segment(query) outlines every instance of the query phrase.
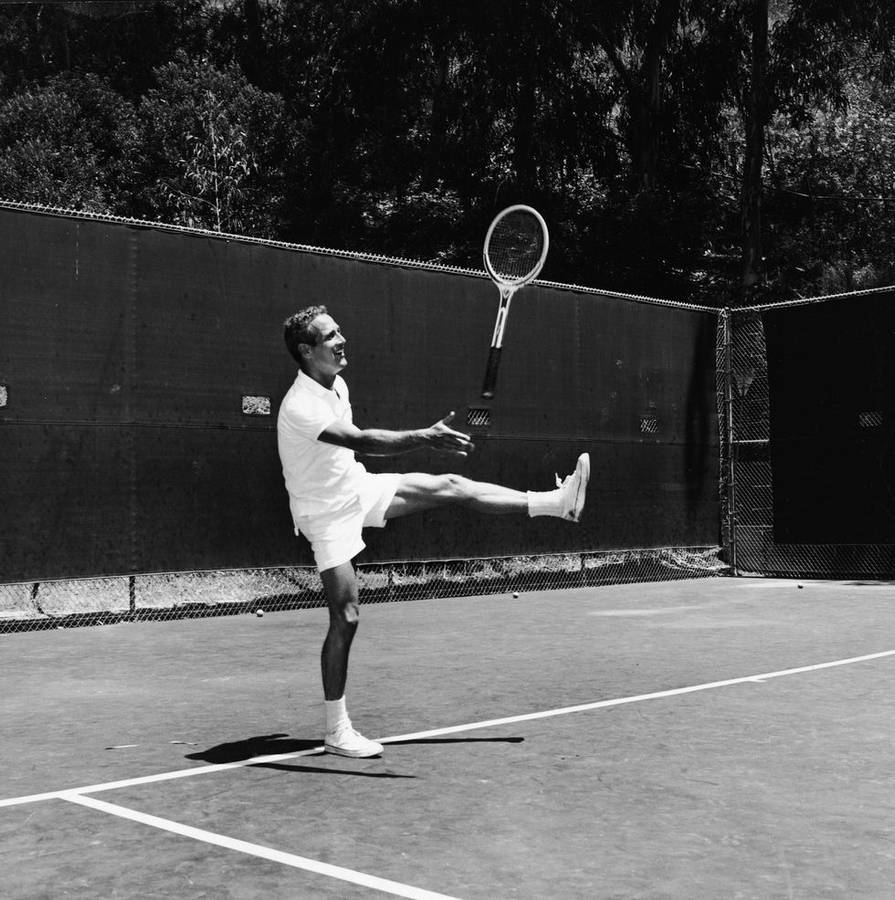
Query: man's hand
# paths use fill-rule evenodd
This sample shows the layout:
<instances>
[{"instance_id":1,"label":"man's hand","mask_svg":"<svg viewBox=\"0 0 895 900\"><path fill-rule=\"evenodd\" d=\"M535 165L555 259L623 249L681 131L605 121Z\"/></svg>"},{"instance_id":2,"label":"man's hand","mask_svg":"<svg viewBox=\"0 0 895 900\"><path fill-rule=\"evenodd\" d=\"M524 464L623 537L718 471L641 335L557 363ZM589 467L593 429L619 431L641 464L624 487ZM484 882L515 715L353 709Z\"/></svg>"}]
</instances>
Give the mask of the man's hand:
<instances>
[{"instance_id":1,"label":"man's hand","mask_svg":"<svg viewBox=\"0 0 895 900\"><path fill-rule=\"evenodd\" d=\"M449 426L456 413L452 411L442 419L424 431L427 443L431 448L439 452L465 457L476 448L468 435L453 429Z\"/></svg>"}]
</instances>

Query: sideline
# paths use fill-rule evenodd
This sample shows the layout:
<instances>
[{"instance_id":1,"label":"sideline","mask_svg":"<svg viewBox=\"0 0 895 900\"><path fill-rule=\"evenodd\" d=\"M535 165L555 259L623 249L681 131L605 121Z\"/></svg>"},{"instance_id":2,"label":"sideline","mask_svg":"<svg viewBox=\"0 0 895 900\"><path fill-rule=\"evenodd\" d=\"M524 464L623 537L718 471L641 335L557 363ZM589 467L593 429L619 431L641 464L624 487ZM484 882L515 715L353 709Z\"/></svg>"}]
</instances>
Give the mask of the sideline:
<instances>
[{"instance_id":1,"label":"sideline","mask_svg":"<svg viewBox=\"0 0 895 900\"><path fill-rule=\"evenodd\" d=\"M75 793L62 792L58 798L102 812L229 850L240 852L270 861L348 882L412 900L457 900L449 895L437 893L353 870L255 844L204 830Z\"/></svg>"}]
</instances>

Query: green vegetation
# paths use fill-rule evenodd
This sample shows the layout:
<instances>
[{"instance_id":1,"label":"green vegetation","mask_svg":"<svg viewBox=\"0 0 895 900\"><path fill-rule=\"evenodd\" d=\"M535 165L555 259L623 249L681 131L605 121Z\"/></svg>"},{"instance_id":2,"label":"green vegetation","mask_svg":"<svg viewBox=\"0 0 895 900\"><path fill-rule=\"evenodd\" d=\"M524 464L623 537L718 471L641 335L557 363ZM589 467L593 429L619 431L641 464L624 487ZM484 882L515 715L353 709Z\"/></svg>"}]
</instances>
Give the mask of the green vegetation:
<instances>
[{"instance_id":1,"label":"green vegetation","mask_svg":"<svg viewBox=\"0 0 895 900\"><path fill-rule=\"evenodd\" d=\"M494 211L516 201L540 207L551 225L553 245L543 278L720 305L874 286L895 281L891 236L895 222L895 8L877 0L460 0L445 5L410 0L112 0L101 2L12 3L0 6L0 198L283 240L478 267L481 237Z\"/></svg>"}]
</instances>

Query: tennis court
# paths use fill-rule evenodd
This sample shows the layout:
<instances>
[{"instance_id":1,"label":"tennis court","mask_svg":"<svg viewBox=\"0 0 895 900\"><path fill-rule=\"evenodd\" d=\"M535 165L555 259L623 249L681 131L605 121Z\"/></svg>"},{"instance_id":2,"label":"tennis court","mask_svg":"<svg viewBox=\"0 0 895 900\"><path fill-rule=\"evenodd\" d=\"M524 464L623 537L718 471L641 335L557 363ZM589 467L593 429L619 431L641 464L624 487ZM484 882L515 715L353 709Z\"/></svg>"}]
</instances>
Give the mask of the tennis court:
<instances>
[{"instance_id":1,"label":"tennis court","mask_svg":"<svg viewBox=\"0 0 895 900\"><path fill-rule=\"evenodd\" d=\"M35 631L5 638L2 659L4 729L2 795L4 895L12 898L103 897L614 897L889 897L895 873L895 837L891 766L895 711L890 685L895 657L895 591L891 583L712 578L366 605L349 694L359 728L388 743L382 758L352 761L320 753L318 653L326 613L313 609L207 619Z\"/></svg>"},{"instance_id":2,"label":"tennis court","mask_svg":"<svg viewBox=\"0 0 895 900\"><path fill-rule=\"evenodd\" d=\"M892 667L895 660L895 494L892 489L892 288L730 310L536 281L518 306L491 429L463 472L481 481L538 487L587 449L595 465L581 524L480 518L466 510L436 510L389 524L360 557L361 629L353 648L347 696L355 725L386 746L382 757L352 761L323 753L319 654L328 616L307 547L292 536L271 415L295 371L273 352L280 323L305 297L335 305L356 343L352 396L365 423L414 424L477 394L495 297L483 273L55 210L0 203L0 237L9 250L0 397L5 437L0 538L2 896L13 898L346 898L376 896L483 898L889 898L895 878ZM395 334L415 336L406 356L392 351ZM439 473L446 463L427 456L411 465ZM459 319L481 340L457 340Z\"/></svg>"}]
</instances>

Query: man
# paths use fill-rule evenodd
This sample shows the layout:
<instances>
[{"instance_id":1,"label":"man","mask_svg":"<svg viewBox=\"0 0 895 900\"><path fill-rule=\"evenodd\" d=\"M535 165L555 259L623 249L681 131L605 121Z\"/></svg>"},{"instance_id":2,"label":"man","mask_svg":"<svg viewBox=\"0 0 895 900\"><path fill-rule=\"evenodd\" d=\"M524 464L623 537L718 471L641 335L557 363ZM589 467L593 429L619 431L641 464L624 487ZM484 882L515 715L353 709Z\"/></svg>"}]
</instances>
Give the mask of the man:
<instances>
[{"instance_id":1,"label":"man","mask_svg":"<svg viewBox=\"0 0 895 900\"><path fill-rule=\"evenodd\" d=\"M326 720L325 747L330 753L359 758L379 755L383 747L354 731L346 710L345 696L349 651L358 625L358 589L352 560L364 547L362 527L383 527L389 519L450 504L464 506L483 513L557 516L577 523L583 509L590 466L588 453L580 456L574 473L549 492L523 492L454 475L368 473L354 454L392 456L423 448L464 457L475 449L469 436L451 428L452 413L428 428L400 431L373 428L361 429L353 424L347 385L339 373L348 365L345 337L324 306L311 306L288 318L284 325L286 345L300 367L296 380L282 401L278 417L278 446L296 532L304 535L310 542L321 577L331 619L321 655Z\"/></svg>"}]
</instances>

